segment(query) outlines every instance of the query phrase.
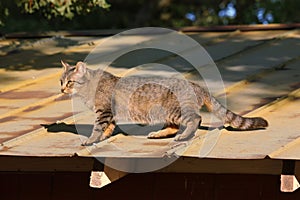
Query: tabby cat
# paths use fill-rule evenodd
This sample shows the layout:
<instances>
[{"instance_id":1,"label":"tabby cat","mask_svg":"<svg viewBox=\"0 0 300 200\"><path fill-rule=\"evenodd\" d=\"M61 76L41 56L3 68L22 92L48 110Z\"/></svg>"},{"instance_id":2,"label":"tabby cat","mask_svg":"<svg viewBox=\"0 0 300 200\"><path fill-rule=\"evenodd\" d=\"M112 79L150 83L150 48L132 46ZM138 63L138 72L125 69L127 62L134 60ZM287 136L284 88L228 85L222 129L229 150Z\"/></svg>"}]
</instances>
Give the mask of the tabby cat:
<instances>
[{"instance_id":1,"label":"tabby cat","mask_svg":"<svg viewBox=\"0 0 300 200\"><path fill-rule=\"evenodd\" d=\"M131 76L123 78L118 77L100 69L94 70L87 68L86 64L82 62L78 62L74 67L62 61L64 70L61 79L61 92L69 94L75 94L79 96L90 109L94 111L97 115L91 136L82 145L90 145L110 137L116 125L116 122L124 121L142 124L163 124L164 128L159 131L150 133L147 138L161 138L176 135L175 140L185 140L192 136L197 129L201 122L201 117L199 111L204 104L209 111L215 114L224 124L228 124L239 130L250 130L264 128L268 126L268 122L264 119L259 117L251 118L242 117L228 110L223 106L205 90L197 84L181 79L171 78L151 77Z\"/></svg>"}]
</instances>

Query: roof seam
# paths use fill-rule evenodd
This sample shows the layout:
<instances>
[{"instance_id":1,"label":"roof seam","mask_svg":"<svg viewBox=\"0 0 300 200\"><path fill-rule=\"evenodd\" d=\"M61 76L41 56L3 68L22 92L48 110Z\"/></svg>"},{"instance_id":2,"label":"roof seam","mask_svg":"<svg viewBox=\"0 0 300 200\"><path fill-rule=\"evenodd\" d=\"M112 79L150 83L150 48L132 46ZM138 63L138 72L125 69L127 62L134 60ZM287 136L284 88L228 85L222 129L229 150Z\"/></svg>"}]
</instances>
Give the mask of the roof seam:
<instances>
[{"instance_id":1,"label":"roof seam","mask_svg":"<svg viewBox=\"0 0 300 200\"><path fill-rule=\"evenodd\" d=\"M300 136L299 138L295 139L292 141L283 146L269 154L268 156L272 159L277 159L274 157L277 157L282 153L287 150L296 145L299 145L300 140Z\"/></svg>"},{"instance_id":2,"label":"roof seam","mask_svg":"<svg viewBox=\"0 0 300 200\"><path fill-rule=\"evenodd\" d=\"M44 81L47 79L51 79L52 78L57 77L62 73L58 72L57 73L53 73L49 75L44 75L46 76L40 77L35 79L25 80L17 84L9 85L5 87L0 89L0 94L14 90L25 87L29 85L34 84L39 82Z\"/></svg>"},{"instance_id":3,"label":"roof seam","mask_svg":"<svg viewBox=\"0 0 300 200\"><path fill-rule=\"evenodd\" d=\"M284 39L288 38L288 35L290 35L294 33L295 31L293 30L286 33L286 32L279 35L273 38L269 39L257 44L252 46L248 46L243 49L225 57L221 58L217 60L215 60L215 63L219 66L220 64L220 67L222 63L229 60L229 59L233 59L234 57L239 56L243 54L248 53L252 51L259 50L257 49L262 48L267 45L275 41L283 40Z\"/></svg>"},{"instance_id":4,"label":"roof seam","mask_svg":"<svg viewBox=\"0 0 300 200\"><path fill-rule=\"evenodd\" d=\"M267 104L261 107L260 107L249 113L246 115L250 115L260 113L264 113L268 112L273 109L283 105L287 103L287 102L296 98L300 97L300 88L299 88L295 90L294 90L286 95Z\"/></svg>"},{"instance_id":5,"label":"roof seam","mask_svg":"<svg viewBox=\"0 0 300 200\"><path fill-rule=\"evenodd\" d=\"M0 119L3 119L7 117L12 116L19 113L24 112L26 110L31 108L40 106L45 105L51 103L52 103L57 99L61 97L62 97L63 94L59 94L54 96L53 96L43 99L40 101L24 106L13 110L8 112L1 115L0 114ZM39 107L38 109L40 109Z\"/></svg>"},{"instance_id":6,"label":"roof seam","mask_svg":"<svg viewBox=\"0 0 300 200\"><path fill-rule=\"evenodd\" d=\"M244 79L238 82L237 82L230 86L225 88L225 90L226 91L215 94L216 97L221 96L229 92L231 92L237 89L239 90L251 83L261 79L268 75L269 75L279 70L280 70L284 69L287 64L290 64L299 60L300 60L300 56L297 56L281 63L274 65L265 69L259 70L258 72L248 76Z\"/></svg>"}]
</instances>

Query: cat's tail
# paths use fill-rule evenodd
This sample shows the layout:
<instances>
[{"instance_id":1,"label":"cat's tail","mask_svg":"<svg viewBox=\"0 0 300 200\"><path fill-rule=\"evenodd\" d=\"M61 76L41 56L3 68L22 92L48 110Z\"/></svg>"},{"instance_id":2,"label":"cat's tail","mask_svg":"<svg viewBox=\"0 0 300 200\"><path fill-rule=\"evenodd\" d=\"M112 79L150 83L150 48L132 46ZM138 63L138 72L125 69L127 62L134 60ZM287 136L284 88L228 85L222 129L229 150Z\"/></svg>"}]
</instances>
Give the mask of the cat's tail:
<instances>
[{"instance_id":1,"label":"cat's tail","mask_svg":"<svg viewBox=\"0 0 300 200\"><path fill-rule=\"evenodd\" d=\"M264 119L260 117L252 117L254 118L247 117L243 117L227 109L217 101L214 97L210 97L208 101L204 101L204 103L208 109L210 111L215 114L218 118L222 120L224 124L229 124L234 128L241 130L252 130L257 129L264 128L268 126L268 122Z\"/></svg>"},{"instance_id":2,"label":"cat's tail","mask_svg":"<svg viewBox=\"0 0 300 200\"><path fill-rule=\"evenodd\" d=\"M202 102L206 107L206 108L220 119L222 120L223 124L228 124L232 127L239 130L251 130L264 128L268 126L268 122L264 119L260 117L252 117L254 118L247 117L243 117L231 111L226 108L206 91L199 87L196 91L198 98L201 98ZM200 89L201 91L198 90Z\"/></svg>"}]
</instances>

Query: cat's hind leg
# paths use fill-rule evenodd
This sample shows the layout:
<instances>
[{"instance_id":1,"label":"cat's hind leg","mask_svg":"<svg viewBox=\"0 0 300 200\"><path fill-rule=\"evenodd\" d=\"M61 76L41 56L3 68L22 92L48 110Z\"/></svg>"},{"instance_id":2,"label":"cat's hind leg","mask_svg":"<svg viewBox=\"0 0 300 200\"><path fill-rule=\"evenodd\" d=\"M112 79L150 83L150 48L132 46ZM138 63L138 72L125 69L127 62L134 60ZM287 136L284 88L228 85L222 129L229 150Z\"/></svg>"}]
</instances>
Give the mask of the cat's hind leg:
<instances>
[{"instance_id":1,"label":"cat's hind leg","mask_svg":"<svg viewBox=\"0 0 300 200\"><path fill-rule=\"evenodd\" d=\"M185 124L185 128L182 133L178 133L175 137L174 140L176 141L180 141L188 139L197 131L198 127L201 122L201 116L197 115L194 116L194 117L188 120Z\"/></svg>"},{"instance_id":2,"label":"cat's hind leg","mask_svg":"<svg viewBox=\"0 0 300 200\"><path fill-rule=\"evenodd\" d=\"M167 137L173 136L177 133L179 129L178 130L178 126L174 125L169 125L171 126L168 126L161 130L154 132L149 133L147 137L150 139L166 138Z\"/></svg>"}]
</instances>

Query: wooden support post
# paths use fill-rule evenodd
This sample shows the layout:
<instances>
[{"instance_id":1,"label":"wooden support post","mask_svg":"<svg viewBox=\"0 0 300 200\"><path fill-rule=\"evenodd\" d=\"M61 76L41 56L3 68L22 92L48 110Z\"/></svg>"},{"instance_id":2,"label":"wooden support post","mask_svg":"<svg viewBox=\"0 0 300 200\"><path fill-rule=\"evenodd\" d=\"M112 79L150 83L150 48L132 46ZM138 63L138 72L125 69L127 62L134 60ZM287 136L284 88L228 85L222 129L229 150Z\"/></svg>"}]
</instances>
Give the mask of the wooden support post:
<instances>
[{"instance_id":1,"label":"wooden support post","mask_svg":"<svg viewBox=\"0 0 300 200\"><path fill-rule=\"evenodd\" d=\"M100 164L100 161L95 160L94 166L94 170L91 172L90 181L90 187L97 188L101 188L123 177L129 173L121 171L120 171L111 167L107 165Z\"/></svg>"},{"instance_id":2,"label":"wooden support post","mask_svg":"<svg viewBox=\"0 0 300 200\"><path fill-rule=\"evenodd\" d=\"M129 173L121 171L115 169L108 166L105 166L104 168L104 172L107 176L111 182L113 182L127 175Z\"/></svg>"},{"instance_id":3,"label":"wooden support post","mask_svg":"<svg viewBox=\"0 0 300 200\"><path fill-rule=\"evenodd\" d=\"M97 188L101 188L111 183L110 179L106 176L105 172L101 171L93 171L91 172L90 181L90 187Z\"/></svg>"},{"instance_id":4,"label":"wooden support post","mask_svg":"<svg viewBox=\"0 0 300 200\"><path fill-rule=\"evenodd\" d=\"M284 192L293 192L299 188L300 186L300 185L294 174L295 174L295 161L293 160L283 160L282 172L281 177L281 191Z\"/></svg>"},{"instance_id":5,"label":"wooden support post","mask_svg":"<svg viewBox=\"0 0 300 200\"><path fill-rule=\"evenodd\" d=\"M299 188L300 186L300 185L295 176L293 175L281 175L281 191L284 192L293 192Z\"/></svg>"}]
</instances>

